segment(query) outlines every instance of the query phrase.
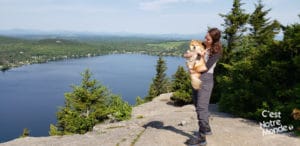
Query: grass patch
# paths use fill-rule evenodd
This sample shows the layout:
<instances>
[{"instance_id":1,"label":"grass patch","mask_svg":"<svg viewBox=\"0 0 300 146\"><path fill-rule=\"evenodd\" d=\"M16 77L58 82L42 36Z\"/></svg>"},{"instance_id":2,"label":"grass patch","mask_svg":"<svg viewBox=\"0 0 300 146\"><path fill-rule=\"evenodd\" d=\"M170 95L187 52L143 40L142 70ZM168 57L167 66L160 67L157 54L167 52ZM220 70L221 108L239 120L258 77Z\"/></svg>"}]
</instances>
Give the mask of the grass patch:
<instances>
[{"instance_id":1,"label":"grass patch","mask_svg":"<svg viewBox=\"0 0 300 146\"><path fill-rule=\"evenodd\" d=\"M135 144L141 136L145 131L147 129L143 129L136 137L131 143L131 146L134 146Z\"/></svg>"},{"instance_id":2,"label":"grass patch","mask_svg":"<svg viewBox=\"0 0 300 146\"><path fill-rule=\"evenodd\" d=\"M121 141L116 144L116 146L120 146L120 142L122 142L126 141L126 138L123 138Z\"/></svg>"},{"instance_id":3,"label":"grass patch","mask_svg":"<svg viewBox=\"0 0 300 146\"><path fill-rule=\"evenodd\" d=\"M143 115L139 115L135 118L140 119L144 118L144 116Z\"/></svg>"},{"instance_id":4,"label":"grass patch","mask_svg":"<svg viewBox=\"0 0 300 146\"><path fill-rule=\"evenodd\" d=\"M112 129L126 127L124 126L112 126L110 127L105 128L107 129Z\"/></svg>"},{"instance_id":5,"label":"grass patch","mask_svg":"<svg viewBox=\"0 0 300 146\"><path fill-rule=\"evenodd\" d=\"M101 132L97 131L95 132L99 135L107 133L106 131L99 131Z\"/></svg>"},{"instance_id":6,"label":"grass patch","mask_svg":"<svg viewBox=\"0 0 300 146\"><path fill-rule=\"evenodd\" d=\"M173 49L177 48L183 44L187 42L185 41L173 41L169 42L155 43L147 44L147 45L152 47L159 48L169 49Z\"/></svg>"},{"instance_id":7,"label":"grass patch","mask_svg":"<svg viewBox=\"0 0 300 146\"><path fill-rule=\"evenodd\" d=\"M169 99L160 99L160 101L169 101Z\"/></svg>"}]
</instances>

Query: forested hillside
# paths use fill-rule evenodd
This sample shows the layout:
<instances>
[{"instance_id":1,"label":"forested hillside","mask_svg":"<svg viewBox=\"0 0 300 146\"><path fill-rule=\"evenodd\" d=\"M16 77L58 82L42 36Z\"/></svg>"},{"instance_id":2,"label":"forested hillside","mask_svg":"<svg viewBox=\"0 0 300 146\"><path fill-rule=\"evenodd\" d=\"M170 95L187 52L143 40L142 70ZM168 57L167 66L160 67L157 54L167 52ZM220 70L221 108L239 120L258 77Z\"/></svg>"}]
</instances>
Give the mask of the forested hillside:
<instances>
[{"instance_id":1,"label":"forested hillside","mask_svg":"<svg viewBox=\"0 0 300 146\"><path fill-rule=\"evenodd\" d=\"M180 56L184 51L187 47L188 41L177 41L158 39L149 38L127 37L115 37L111 36L93 37L85 37L73 39L57 38L42 39L38 40L34 39L26 39L15 38L0 36L0 69L4 70L8 69L12 67L20 66L25 64L40 63L51 61L71 58L75 58L96 56L108 54L113 53L140 53L154 55L165 55Z\"/></svg>"}]
</instances>

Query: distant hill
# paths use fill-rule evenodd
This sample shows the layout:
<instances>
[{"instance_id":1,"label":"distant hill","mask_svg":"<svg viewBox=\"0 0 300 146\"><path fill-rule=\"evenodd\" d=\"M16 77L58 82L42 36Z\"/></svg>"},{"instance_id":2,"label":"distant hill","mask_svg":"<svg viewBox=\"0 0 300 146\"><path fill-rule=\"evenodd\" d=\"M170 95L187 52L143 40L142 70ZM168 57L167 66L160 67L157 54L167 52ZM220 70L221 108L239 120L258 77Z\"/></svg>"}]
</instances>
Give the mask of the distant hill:
<instances>
[{"instance_id":1,"label":"distant hill","mask_svg":"<svg viewBox=\"0 0 300 146\"><path fill-rule=\"evenodd\" d=\"M102 55L114 53L139 53L153 55L157 55L180 56L185 51L188 46L186 40L171 40L159 38L152 38L132 36L124 37L126 36L94 36L88 35L84 36L53 36L43 35L41 36L37 35L35 36L19 36L15 37L9 36L0 36L0 70L5 70L14 67L20 66L26 64L40 63L64 59L72 58L89 57Z\"/></svg>"},{"instance_id":2,"label":"distant hill","mask_svg":"<svg viewBox=\"0 0 300 146\"><path fill-rule=\"evenodd\" d=\"M14 37L26 39L38 39L55 38L74 39L78 40L92 38L142 38L146 39L175 40L183 40L200 39L204 39L205 34L204 33L196 34L198 33L192 34L148 34L136 33L116 32L112 33L102 32L82 32L62 31L46 31L36 30L16 29L13 29L9 30L0 30L0 35L12 37Z\"/></svg>"},{"instance_id":3,"label":"distant hill","mask_svg":"<svg viewBox=\"0 0 300 146\"><path fill-rule=\"evenodd\" d=\"M6 36L0 36L0 42L1 44L6 43L13 43L24 42L28 42L25 40L23 40L19 38L17 38Z\"/></svg>"}]
</instances>

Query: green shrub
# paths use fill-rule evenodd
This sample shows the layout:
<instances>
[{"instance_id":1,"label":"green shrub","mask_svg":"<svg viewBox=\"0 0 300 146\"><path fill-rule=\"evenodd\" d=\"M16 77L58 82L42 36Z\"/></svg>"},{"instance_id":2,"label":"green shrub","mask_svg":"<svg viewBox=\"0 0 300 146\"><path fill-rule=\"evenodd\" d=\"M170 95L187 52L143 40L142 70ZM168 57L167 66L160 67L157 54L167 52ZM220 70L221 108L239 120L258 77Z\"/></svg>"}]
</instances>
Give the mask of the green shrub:
<instances>
[{"instance_id":1,"label":"green shrub","mask_svg":"<svg viewBox=\"0 0 300 146\"><path fill-rule=\"evenodd\" d=\"M112 114L113 118L114 116L117 121L127 120L130 119L132 110L132 108L129 104L128 102L124 102L121 97L117 96L112 96L112 99L109 105L109 113Z\"/></svg>"},{"instance_id":2,"label":"green shrub","mask_svg":"<svg viewBox=\"0 0 300 146\"><path fill-rule=\"evenodd\" d=\"M142 104L146 102L146 101L139 96L136 97L136 102L135 106L141 105Z\"/></svg>"},{"instance_id":3,"label":"green shrub","mask_svg":"<svg viewBox=\"0 0 300 146\"><path fill-rule=\"evenodd\" d=\"M26 137L30 135L30 132L28 128L24 128L23 131L22 135L19 137L23 137L21 138Z\"/></svg>"}]
</instances>

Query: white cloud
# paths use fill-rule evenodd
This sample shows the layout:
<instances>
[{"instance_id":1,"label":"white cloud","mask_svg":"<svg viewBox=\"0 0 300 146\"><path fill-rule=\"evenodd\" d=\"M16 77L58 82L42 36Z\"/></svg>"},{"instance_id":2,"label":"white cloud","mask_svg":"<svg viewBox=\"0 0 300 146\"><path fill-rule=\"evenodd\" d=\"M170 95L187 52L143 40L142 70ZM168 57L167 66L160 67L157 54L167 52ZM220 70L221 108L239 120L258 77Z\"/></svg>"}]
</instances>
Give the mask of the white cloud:
<instances>
[{"instance_id":1,"label":"white cloud","mask_svg":"<svg viewBox=\"0 0 300 146\"><path fill-rule=\"evenodd\" d=\"M210 2L213 0L154 0L150 1L144 2L139 3L139 8L143 10L154 11L161 10L169 6L169 5L181 3L193 3L206 2Z\"/></svg>"}]
</instances>

